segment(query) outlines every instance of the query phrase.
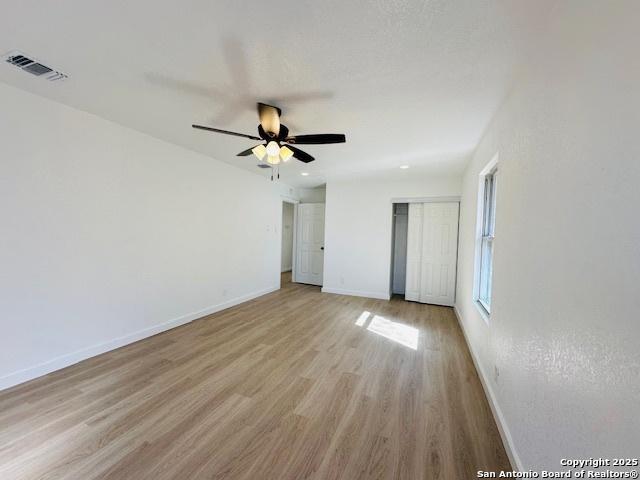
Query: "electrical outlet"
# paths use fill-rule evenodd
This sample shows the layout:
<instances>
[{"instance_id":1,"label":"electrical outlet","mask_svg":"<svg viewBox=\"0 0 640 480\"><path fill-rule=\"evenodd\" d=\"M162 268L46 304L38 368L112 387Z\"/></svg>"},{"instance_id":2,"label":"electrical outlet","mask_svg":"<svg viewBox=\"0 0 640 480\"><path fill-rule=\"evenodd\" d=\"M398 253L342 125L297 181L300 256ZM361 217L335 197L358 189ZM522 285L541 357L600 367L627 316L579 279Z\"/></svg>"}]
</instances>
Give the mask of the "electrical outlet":
<instances>
[{"instance_id":1,"label":"electrical outlet","mask_svg":"<svg viewBox=\"0 0 640 480\"><path fill-rule=\"evenodd\" d=\"M498 384L499 376L500 374L499 369L496 364L495 366L494 364L494 381L497 385Z\"/></svg>"},{"instance_id":2,"label":"electrical outlet","mask_svg":"<svg viewBox=\"0 0 640 480\"><path fill-rule=\"evenodd\" d=\"M340 278L340 284L343 285L344 285L344 278L342 275Z\"/></svg>"},{"instance_id":3,"label":"electrical outlet","mask_svg":"<svg viewBox=\"0 0 640 480\"><path fill-rule=\"evenodd\" d=\"M228 294L227 288L226 290L225 288L222 292L223 299L224 298L226 298Z\"/></svg>"}]
</instances>

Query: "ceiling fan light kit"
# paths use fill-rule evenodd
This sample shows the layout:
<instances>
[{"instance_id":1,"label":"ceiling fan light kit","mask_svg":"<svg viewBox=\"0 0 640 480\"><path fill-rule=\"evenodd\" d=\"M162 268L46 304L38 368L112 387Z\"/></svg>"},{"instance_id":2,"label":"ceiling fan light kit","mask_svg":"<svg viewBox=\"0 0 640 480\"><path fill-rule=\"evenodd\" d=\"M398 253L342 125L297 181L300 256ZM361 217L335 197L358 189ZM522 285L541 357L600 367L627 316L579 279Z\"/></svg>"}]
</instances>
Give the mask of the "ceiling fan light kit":
<instances>
[{"instance_id":1,"label":"ceiling fan light kit","mask_svg":"<svg viewBox=\"0 0 640 480\"><path fill-rule=\"evenodd\" d=\"M318 134L290 136L288 127L280 123L281 109L277 107L262 103L258 103L257 108L260 121L258 128L258 137L251 135L224 130L200 125L192 125L193 128L202 130L247 138L255 140L261 140L265 142L236 154L240 156L247 156L253 154L260 162L266 158L266 163L273 167L289 160L293 157L305 163L311 162L315 160L311 155L293 146L293 144L303 145L308 144L315 145L346 142L345 134ZM276 176L279 178L279 169ZM273 181L273 171L271 177Z\"/></svg>"}]
</instances>

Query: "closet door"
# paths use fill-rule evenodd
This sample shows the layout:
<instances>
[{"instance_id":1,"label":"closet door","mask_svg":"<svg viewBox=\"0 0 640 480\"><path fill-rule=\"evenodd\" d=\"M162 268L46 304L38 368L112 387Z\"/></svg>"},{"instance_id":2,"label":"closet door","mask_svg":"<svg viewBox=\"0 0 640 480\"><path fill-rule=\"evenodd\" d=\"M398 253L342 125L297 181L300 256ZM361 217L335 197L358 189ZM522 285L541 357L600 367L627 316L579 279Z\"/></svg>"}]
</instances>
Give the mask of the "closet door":
<instances>
[{"instance_id":1,"label":"closet door","mask_svg":"<svg viewBox=\"0 0 640 480\"><path fill-rule=\"evenodd\" d=\"M449 203L436 203L410 204L408 233L409 231L407 263L407 289L405 299L439 305L453 306L455 299L459 203L455 202Z\"/></svg>"},{"instance_id":2,"label":"closet door","mask_svg":"<svg viewBox=\"0 0 640 480\"><path fill-rule=\"evenodd\" d=\"M423 224L423 204L419 203L410 203L409 206L407 235L407 260L406 271L405 294L405 299L412 301L420 301L421 283L422 246Z\"/></svg>"},{"instance_id":3,"label":"closet door","mask_svg":"<svg viewBox=\"0 0 640 480\"><path fill-rule=\"evenodd\" d=\"M456 201L451 203L427 203L423 205L423 230L421 291L420 302L440 305L453 306L455 298L457 250L458 226L458 213L459 205Z\"/></svg>"}]
</instances>

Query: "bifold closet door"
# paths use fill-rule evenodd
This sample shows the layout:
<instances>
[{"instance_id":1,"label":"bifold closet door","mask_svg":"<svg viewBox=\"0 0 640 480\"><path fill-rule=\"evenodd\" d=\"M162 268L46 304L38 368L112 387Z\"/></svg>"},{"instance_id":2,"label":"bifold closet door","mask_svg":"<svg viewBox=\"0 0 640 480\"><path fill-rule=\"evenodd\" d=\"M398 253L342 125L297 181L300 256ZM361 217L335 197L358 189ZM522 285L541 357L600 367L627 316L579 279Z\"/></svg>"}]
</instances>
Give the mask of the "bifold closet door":
<instances>
[{"instance_id":1,"label":"bifold closet door","mask_svg":"<svg viewBox=\"0 0 640 480\"><path fill-rule=\"evenodd\" d=\"M421 287L421 270L422 248L423 218L423 203L411 203L409 206L407 236L407 259L405 289L405 299L412 301L420 301Z\"/></svg>"},{"instance_id":2,"label":"bifold closet door","mask_svg":"<svg viewBox=\"0 0 640 480\"><path fill-rule=\"evenodd\" d=\"M459 205L456 201L448 203L409 203L408 228L406 286L405 299L425 303L450 306L454 304L455 296Z\"/></svg>"}]
</instances>

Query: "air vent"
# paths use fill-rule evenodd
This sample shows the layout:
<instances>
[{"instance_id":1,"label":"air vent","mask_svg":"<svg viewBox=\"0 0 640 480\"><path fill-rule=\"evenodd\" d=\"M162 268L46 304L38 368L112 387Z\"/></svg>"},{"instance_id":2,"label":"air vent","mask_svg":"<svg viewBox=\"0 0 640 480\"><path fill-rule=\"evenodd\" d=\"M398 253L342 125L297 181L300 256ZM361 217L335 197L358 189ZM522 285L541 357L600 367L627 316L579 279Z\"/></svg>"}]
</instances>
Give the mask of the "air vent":
<instances>
[{"instance_id":1,"label":"air vent","mask_svg":"<svg viewBox=\"0 0 640 480\"><path fill-rule=\"evenodd\" d=\"M257 164L258 167L264 169L268 169L273 168L269 165L264 163L261 163Z\"/></svg>"},{"instance_id":2,"label":"air vent","mask_svg":"<svg viewBox=\"0 0 640 480\"><path fill-rule=\"evenodd\" d=\"M4 58L6 62L15 66L31 74L45 79L49 81L57 81L66 79L68 76L61 72L49 67L20 52L14 51L5 55Z\"/></svg>"}]
</instances>

